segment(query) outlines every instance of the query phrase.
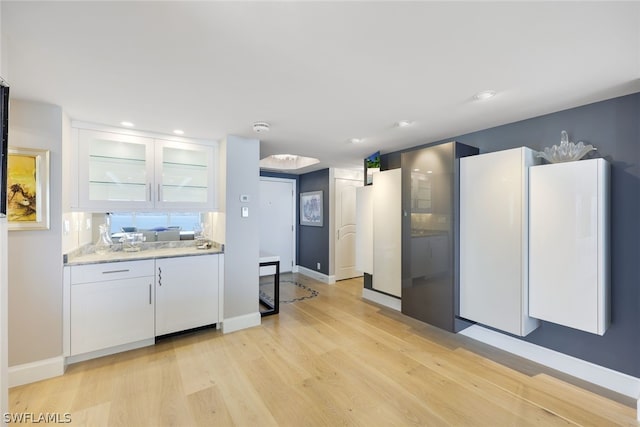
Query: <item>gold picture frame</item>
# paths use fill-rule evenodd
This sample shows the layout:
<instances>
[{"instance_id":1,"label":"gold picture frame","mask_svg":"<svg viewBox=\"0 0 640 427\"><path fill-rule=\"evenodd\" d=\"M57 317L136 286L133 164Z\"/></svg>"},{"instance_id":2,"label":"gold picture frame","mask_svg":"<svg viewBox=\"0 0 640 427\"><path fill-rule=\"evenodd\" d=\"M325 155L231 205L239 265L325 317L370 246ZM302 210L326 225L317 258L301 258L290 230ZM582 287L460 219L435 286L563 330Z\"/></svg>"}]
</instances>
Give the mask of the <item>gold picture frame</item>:
<instances>
[{"instance_id":1,"label":"gold picture frame","mask_svg":"<svg viewBox=\"0 0 640 427\"><path fill-rule=\"evenodd\" d=\"M9 230L44 230L50 228L49 204L49 150L10 147L8 149L7 172L7 218Z\"/></svg>"}]
</instances>

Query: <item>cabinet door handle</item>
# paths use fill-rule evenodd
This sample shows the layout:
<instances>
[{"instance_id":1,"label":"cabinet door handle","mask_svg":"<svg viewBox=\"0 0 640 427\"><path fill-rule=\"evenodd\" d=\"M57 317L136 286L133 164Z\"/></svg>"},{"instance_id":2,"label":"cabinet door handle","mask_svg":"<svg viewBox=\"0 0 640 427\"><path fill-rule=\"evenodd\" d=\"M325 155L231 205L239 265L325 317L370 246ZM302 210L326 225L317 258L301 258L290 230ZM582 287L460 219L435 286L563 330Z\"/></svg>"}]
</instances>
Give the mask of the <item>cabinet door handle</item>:
<instances>
[{"instance_id":1,"label":"cabinet door handle","mask_svg":"<svg viewBox=\"0 0 640 427\"><path fill-rule=\"evenodd\" d=\"M148 201L151 202L152 200L152 185L150 182L148 185Z\"/></svg>"},{"instance_id":2,"label":"cabinet door handle","mask_svg":"<svg viewBox=\"0 0 640 427\"><path fill-rule=\"evenodd\" d=\"M162 274L161 269L161 267L158 267L158 272L159 270L158 277L158 282L159 286L162 286L161 279L162 279L161 272Z\"/></svg>"},{"instance_id":3,"label":"cabinet door handle","mask_svg":"<svg viewBox=\"0 0 640 427\"><path fill-rule=\"evenodd\" d=\"M158 202L159 202L163 201L161 199L161 184L158 184L158 189L157 194Z\"/></svg>"},{"instance_id":4,"label":"cabinet door handle","mask_svg":"<svg viewBox=\"0 0 640 427\"><path fill-rule=\"evenodd\" d=\"M149 303L151 306L152 302L152 286L153 285L149 284Z\"/></svg>"},{"instance_id":5,"label":"cabinet door handle","mask_svg":"<svg viewBox=\"0 0 640 427\"><path fill-rule=\"evenodd\" d=\"M131 270L127 269L123 269L121 270L117 270L103 271L102 274L106 274L119 273L129 272Z\"/></svg>"}]
</instances>

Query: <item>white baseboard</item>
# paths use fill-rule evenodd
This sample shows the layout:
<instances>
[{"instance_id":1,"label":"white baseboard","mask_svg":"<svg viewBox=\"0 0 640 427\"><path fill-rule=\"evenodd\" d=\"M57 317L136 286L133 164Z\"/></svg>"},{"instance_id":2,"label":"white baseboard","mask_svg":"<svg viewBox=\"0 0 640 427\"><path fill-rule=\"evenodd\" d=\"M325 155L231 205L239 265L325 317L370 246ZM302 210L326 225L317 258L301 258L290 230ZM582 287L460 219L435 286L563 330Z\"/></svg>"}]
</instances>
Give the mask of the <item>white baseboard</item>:
<instances>
[{"instance_id":1,"label":"white baseboard","mask_svg":"<svg viewBox=\"0 0 640 427\"><path fill-rule=\"evenodd\" d=\"M299 267L300 266L296 265L292 267L292 273L298 273L299 271Z\"/></svg>"},{"instance_id":2,"label":"white baseboard","mask_svg":"<svg viewBox=\"0 0 640 427\"><path fill-rule=\"evenodd\" d=\"M297 272L304 275L327 284L335 284L336 280L334 275L326 275L322 273L297 265Z\"/></svg>"},{"instance_id":3,"label":"white baseboard","mask_svg":"<svg viewBox=\"0 0 640 427\"><path fill-rule=\"evenodd\" d=\"M156 343L154 337L149 339L134 342L107 348L77 355L69 356L66 359L66 365L76 363L101 357L123 352L153 345Z\"/></svg>"},{"instance_id":4,"label":"white baseboard","mask_svg":"<svg viewBox=\"0 0 640 427\"><path fill-rule=\"evenodd\" d=\"M222 323L222 331L224 334L229 333L248 328L261 325L261 316L259 312L248 314L230 318L224 319Z\"/></svg>"},{"instance_id":5,"label":"white baseboard","mask_svg":"<svg viewBox=\"0 0 640 427\"><path fill-rule=\"evenodd\" d=\"M9 367L8 372L8 379L9 387L13 387L31 383L63 375L65 370L64 357L62 356L52 358L33 362Z\"/></svg>"},{"instance_id":6,"label":"white baseboard","mask_svg":"<svg viewBox=\"0 0 640 427\"><path fill-rule=\"evenodd\" d=\"M371 289L363 288L362 298L376 303L397 311L401 311L401 299L381 293Z\"/></svg>"},{"instance_id":7,"label":"white baseboard","mask_svg":"<svg viewBox=\"0 0 640 427\"><path fill-rule=\"evenodd\" d=\"M588 382L592 383L631 398L637 400L637 417L640 422L640 379L608 368L604 367L525 341L477 325L473 325L459 332L459 334L466 336L551 368Z\"/></svg>"}]
</instances>

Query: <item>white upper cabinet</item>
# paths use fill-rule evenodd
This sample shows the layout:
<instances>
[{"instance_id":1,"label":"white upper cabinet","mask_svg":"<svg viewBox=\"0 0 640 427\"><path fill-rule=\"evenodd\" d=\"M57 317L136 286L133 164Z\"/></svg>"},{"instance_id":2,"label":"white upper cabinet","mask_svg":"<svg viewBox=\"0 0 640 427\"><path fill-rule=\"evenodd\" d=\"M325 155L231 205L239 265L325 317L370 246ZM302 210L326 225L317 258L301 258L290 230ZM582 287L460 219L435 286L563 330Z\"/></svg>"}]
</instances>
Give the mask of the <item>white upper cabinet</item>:
<instances>
[{"instance_id":1,"label":"white upper cabinet","mask_svg":"<svg viewBox=\"0 0 640 427\"><path fill-rule=\"evenodd\" d=\"M154 141L150 138L91 130L77 129L79 163L78 174L78 207L89 210L100 209L108 211L122 208L143 209L153 208L154 204L152 198L154 171Z\"/></svg>"},{"instance_id":2,"label":"white upper cabinet","mask_svg":"<svg viewBox=\"0 0 640 427\"><path fill-rule=\"evenodd\" d=\"M460 316L522 337L538 327L539 322L529 317L528 236L528 179L529 167L538 163L533 150L524 147L462 158L460 164Z\"/></svg>"},{"instance_id":3,"label":"white upper cabinet","mask_svg":"<svg viewBox=\"0 0 640 427\"><path fill-rule=\"evenodd\" d=\"M530 315L536 318L600 335L604 334L609 325L610 317L609 295L610 291L609 251L609 187L610 165L605 159L591 159L572 162L536 166L530 169Z\"/></svg>"},{"instance_id":4,"label":"white upper cabinet","mask_svg":"<svg viewBox=\"0 0 640 427\"><path fill-rule=\"evenodd\" d=\"M156 171L156 206L163 208L213 208L215 195L215 175L213 162L215 158L214 148L210 146L177 142L157 140L155 145L157 166Z\"/></svg>"},{"instance_id":5,"label":"white upper cabinet","mask_svg":"<svg viewBox=\"0 0 640 427\"><path fill-rule=\"evenodd\" d=\"M120 133L116 130L95 128L73 128L77 159L77 199L72 200L72 208L88 211L99 211L128 210L141 211L157 209L168 210L216 210L216 177L217 145L165 140L139 134Z\"/></svg>"}]
</instances>

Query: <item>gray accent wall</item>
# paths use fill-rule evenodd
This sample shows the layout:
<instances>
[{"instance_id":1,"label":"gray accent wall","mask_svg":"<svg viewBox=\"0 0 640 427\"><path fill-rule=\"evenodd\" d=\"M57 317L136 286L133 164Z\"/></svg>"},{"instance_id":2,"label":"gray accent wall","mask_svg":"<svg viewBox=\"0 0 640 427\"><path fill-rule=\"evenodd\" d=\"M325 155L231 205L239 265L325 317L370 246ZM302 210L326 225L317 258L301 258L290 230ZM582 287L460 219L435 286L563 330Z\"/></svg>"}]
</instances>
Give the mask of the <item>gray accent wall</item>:
<instances>
[{"instance_id":1,"label":"gray accent wall","mask_svg":"<svg viewBox=\"0 0 640 427\"><path fill-rule=\"evenodd\" d=\"M226 165L225 225L226 229L225 244L225 270L224 319L259 313L258 297L259 293L259 181L259 141L255 139L247 139L229 135L223 143L221 153L225 153ZM249 214L247 218L241 217L241 209L243 205L249 207ZM249 202L240 202L240 195L249 195Z\"/></svg>"},{"instance_id":2,"label":"gray accent wall","mask_svg":"<svg viewBox=\"0 0 640 427\"><path fill-rule=\"evenodd\" d=\"M62 109L58 106L36 102L12 99L9 126L9 146L24 148L44 149L50 151L50 230L9 231L8 238L9 324L9 367L62 356L62 204L61 200L62 188L62 158L63 116Z\"/></svg>"},{"instance_id":3,"label":"gray accent wall","mask_svg":"<svg viewBox=\"0 0 640 427\"><path fill-rule=\"evenodd\" d=\"M471 133L452 137L441 141L425 141L423 145L454 140L478 148L483 153L524 146L537 150L559 143L561 130L567 130L571 141L582 141L595 146L599 150L591 157L603 157L611 162L611 313L611 326L603 337L547 322L529 335L524 340L603 366L634 376L640 377L640 238L640 92L625 96ZM381 165L384 170L400 167L400 151L381 155Z\"/></svg>"},{"instance_id":4,"label":"gray accent wall","mask_svg":"<svg viewBox=\"0 0 640 427\"><path fill-rule=\"evenodd\" d=\"M329 189L330 183L329 178L329 168L317 171L299 175L299 193L323 190L323 226L319 227L298 225L299 252L298 259L298 265L324 274L329 276ZM317 269L317 262L321 263L321 268Z\"/></svg>"}]
</instances>

